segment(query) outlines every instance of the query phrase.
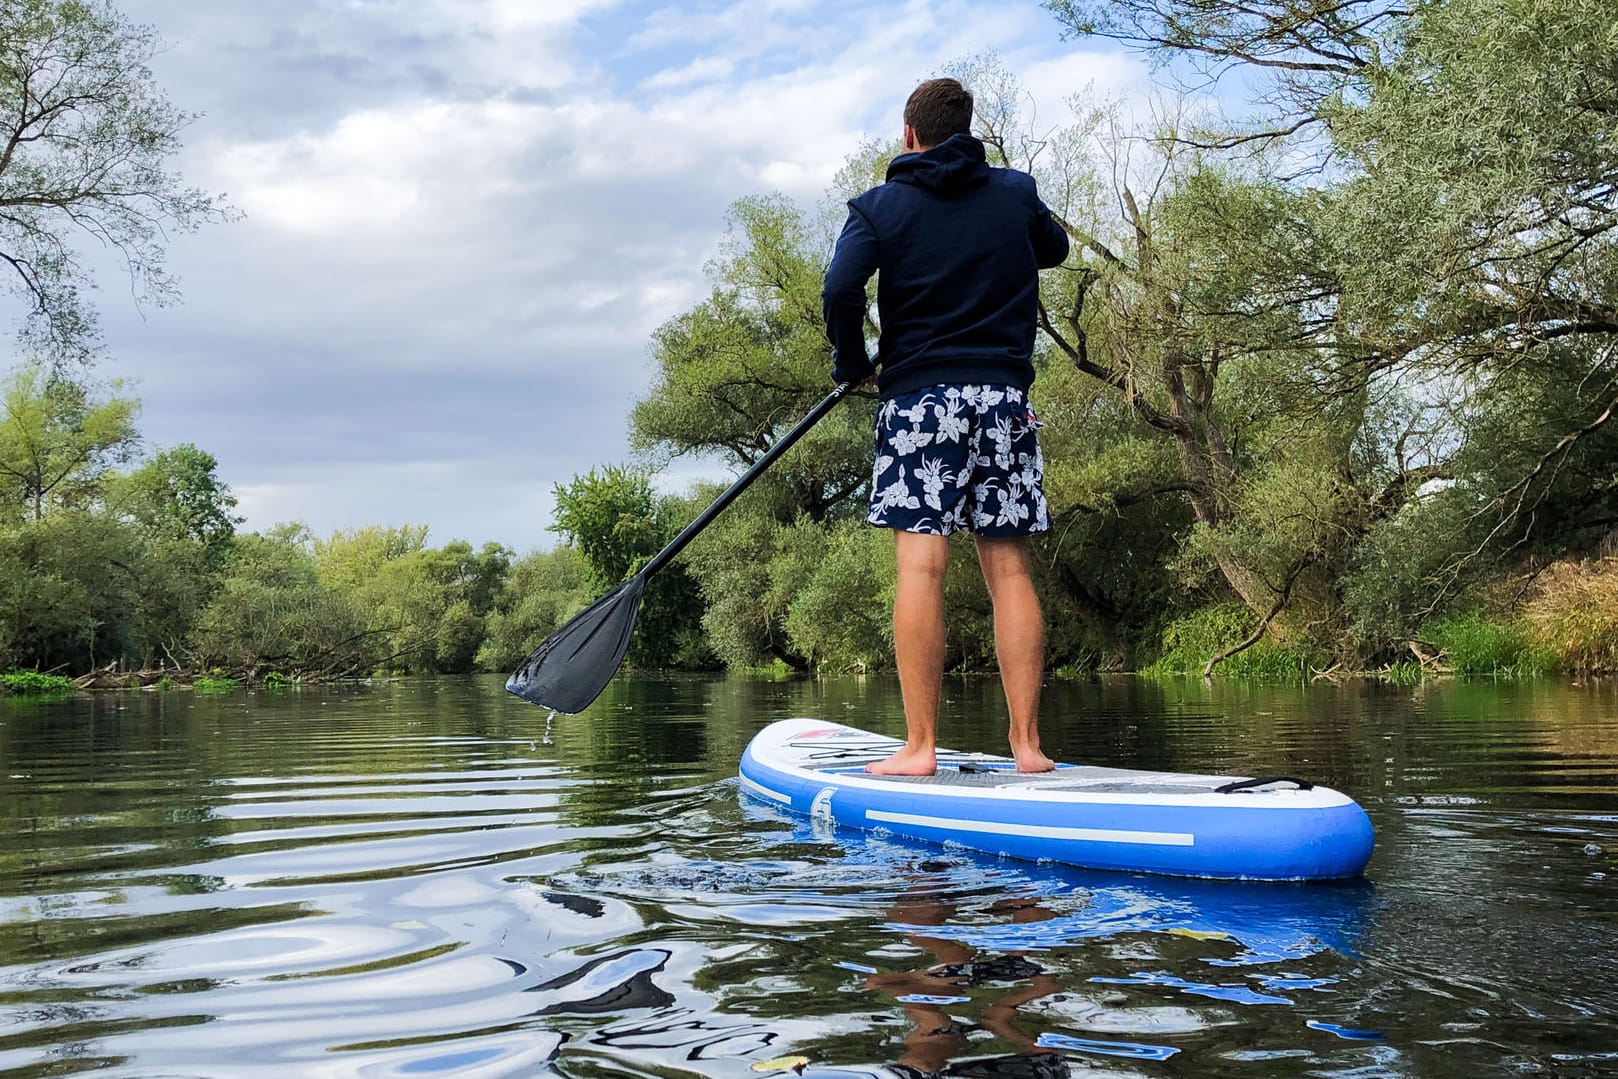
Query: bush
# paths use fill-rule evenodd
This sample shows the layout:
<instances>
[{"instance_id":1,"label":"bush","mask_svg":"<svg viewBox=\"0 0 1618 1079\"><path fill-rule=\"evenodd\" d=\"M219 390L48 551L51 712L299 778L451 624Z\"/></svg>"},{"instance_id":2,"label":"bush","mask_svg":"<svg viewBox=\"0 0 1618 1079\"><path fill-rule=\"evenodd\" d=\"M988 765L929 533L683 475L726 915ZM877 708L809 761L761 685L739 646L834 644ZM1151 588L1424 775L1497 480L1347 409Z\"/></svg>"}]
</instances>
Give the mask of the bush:
<instances>
[{"instance_id":1,"label":"bush","mask_svg":"<svg viewBox=\"0 0 1618 1079\"><path fill-rule=\"evenodd\" d=\"M206 676L194 680L193 689L199 693L226 693L236 690L240 683L235 679L222 677Z\"/></svg>"},{"instance_id":2,"label":"bush","mask_svg":"<svg viewBox=\"0 0 1618 1079\"><path fill-rule=\"evenodd\" d=\"M77 688L72 680L60 675L43 673L32 671L18 671L0 674L0 690L9 695L26 696L57 696L71 693Z\"/></svg>"},{"instance_id":3,"label":"bush","mask_svg":"<svg viewBox=\"0 0 1618 1079\"><path fill-rule=\"evenodd\" d=\"M887 533L854 522L827 533L820 547L818 561L798 580L801 586L787 608L785 627L795 650L808 657L816 669L838 672L890 668L894 665L890 610L895 577L893 542Z\"/></svg>"},{"instance_id":4,"label":"bush","mask_svg":"<svg viewBox=\"0 0 1618 1079\"><path fill-rule=\"evenodd\" d=\"M1478 611L1445 617L1430 624L1422 632L1425 639L1435 642L1448 655L1451 666L1456 673L1467 677L1529 678L1555 673L1557 666L1556 656L1532 639L1528 623L1495 623Z\"/></svg>"},{"instance_id":5,"label":"bush","mask_svg":"<svg viewBox=\"0 0 1618 1079\"><path fill-rule=\"evenodd\" d=\"M1256 616L1246 607L1238 604L1226 604L1194 612L1169 624L1163 634L1159 658L1141 672L1150 675L1201 675L1208 660L1245 639L1253 630ZM1266 637L1219 664L1214 671L1224 677L1263 682L1297 681L1307 678L1317 658L1311 650L1285 647Z\"/></svg>"}]
</instances>

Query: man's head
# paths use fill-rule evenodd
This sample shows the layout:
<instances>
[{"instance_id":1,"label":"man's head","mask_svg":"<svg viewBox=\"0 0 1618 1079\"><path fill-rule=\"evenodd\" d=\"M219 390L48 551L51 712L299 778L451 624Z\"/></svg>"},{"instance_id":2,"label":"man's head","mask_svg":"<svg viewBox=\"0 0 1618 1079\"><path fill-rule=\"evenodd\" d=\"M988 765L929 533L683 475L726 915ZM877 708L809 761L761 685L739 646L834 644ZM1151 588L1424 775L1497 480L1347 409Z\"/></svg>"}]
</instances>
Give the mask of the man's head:
<instances>
[{"instance_id":1,"label":"man's head","mask_svg":"<svg viewBox=\"0 0 1618 1079\"><path fill-rule=\"evenodd\" d=\"M930 149L956 133L970 133L974 102L971 93L953 78L937 78L921 83L910 96L904 109L904 148L907 153Z\"/></svg>"}]
</instances>

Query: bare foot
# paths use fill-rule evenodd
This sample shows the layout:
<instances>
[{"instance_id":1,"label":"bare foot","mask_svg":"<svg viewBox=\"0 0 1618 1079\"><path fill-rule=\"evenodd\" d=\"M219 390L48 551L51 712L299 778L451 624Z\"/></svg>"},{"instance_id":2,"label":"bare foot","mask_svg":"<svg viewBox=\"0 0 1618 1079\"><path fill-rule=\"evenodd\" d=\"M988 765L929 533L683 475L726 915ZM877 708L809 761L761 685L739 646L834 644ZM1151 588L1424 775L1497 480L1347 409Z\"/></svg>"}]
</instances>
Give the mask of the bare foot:
<instances>
[{"instance_id":1,"label":"bare foot","mask_svg":"<svg viewBox=\"0 0 1618 1079\"><path fill-rule=\"evenodd\" d=\"M1036 773L1052 771L1055 767L1055 763L1037 749L1013 749L1018 772L1027 773Z\"/></svg>"},{"instance_id":2,"label":"bare foot","mask_svg":"<svg viewBox=\"0 0 1618 1079\"><path fill-rule=\"evenodd\" d=\"M886 759L867 765L865 771L870 774L883 775L930 776L936 772L936 754L933 748L912 748L907 746Z\"/></svg>"}]
</instances>

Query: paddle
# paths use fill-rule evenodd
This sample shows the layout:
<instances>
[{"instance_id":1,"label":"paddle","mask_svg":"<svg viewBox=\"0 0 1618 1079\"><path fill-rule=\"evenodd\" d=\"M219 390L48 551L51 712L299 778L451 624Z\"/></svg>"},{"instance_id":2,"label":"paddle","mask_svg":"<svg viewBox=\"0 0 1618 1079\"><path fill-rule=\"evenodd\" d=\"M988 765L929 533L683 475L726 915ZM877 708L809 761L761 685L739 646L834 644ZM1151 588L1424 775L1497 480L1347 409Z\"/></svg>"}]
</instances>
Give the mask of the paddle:
<instances>
[{"instance_id":1,"label":"paddle","mask_svg":"<svg viewBox=\"0 0 1618 1079\"><path fill-rule=\"evenodd\" d=\"M599 695L621 666L648 579L665 566L761 474L854 388L855 383L842 382L733 484L630 579L617 586L548 637L508 679L506 690L535 704L568 714L580 712Z\"/></svg>"}]
</instances>

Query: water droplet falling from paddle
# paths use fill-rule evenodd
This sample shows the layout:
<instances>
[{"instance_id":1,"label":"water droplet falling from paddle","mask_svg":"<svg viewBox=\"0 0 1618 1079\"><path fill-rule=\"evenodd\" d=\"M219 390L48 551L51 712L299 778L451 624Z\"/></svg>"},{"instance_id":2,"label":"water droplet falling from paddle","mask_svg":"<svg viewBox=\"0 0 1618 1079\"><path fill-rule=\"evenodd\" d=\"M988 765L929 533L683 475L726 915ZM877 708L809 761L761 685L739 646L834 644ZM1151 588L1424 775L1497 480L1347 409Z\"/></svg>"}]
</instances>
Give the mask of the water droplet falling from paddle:
<instances>
[{"instance_id":1,"label":"water droplet falling from paddle","mask_svg":"<svg viewBox=\"0 0 1618 1079\"><path fill-rule=\"evenodd\" d=\"M551 734L553 721L557 713L557 709L550 709L547 718L544 734L541 743L548 746L553 744Z\"/></svg>"}]
</instances>

